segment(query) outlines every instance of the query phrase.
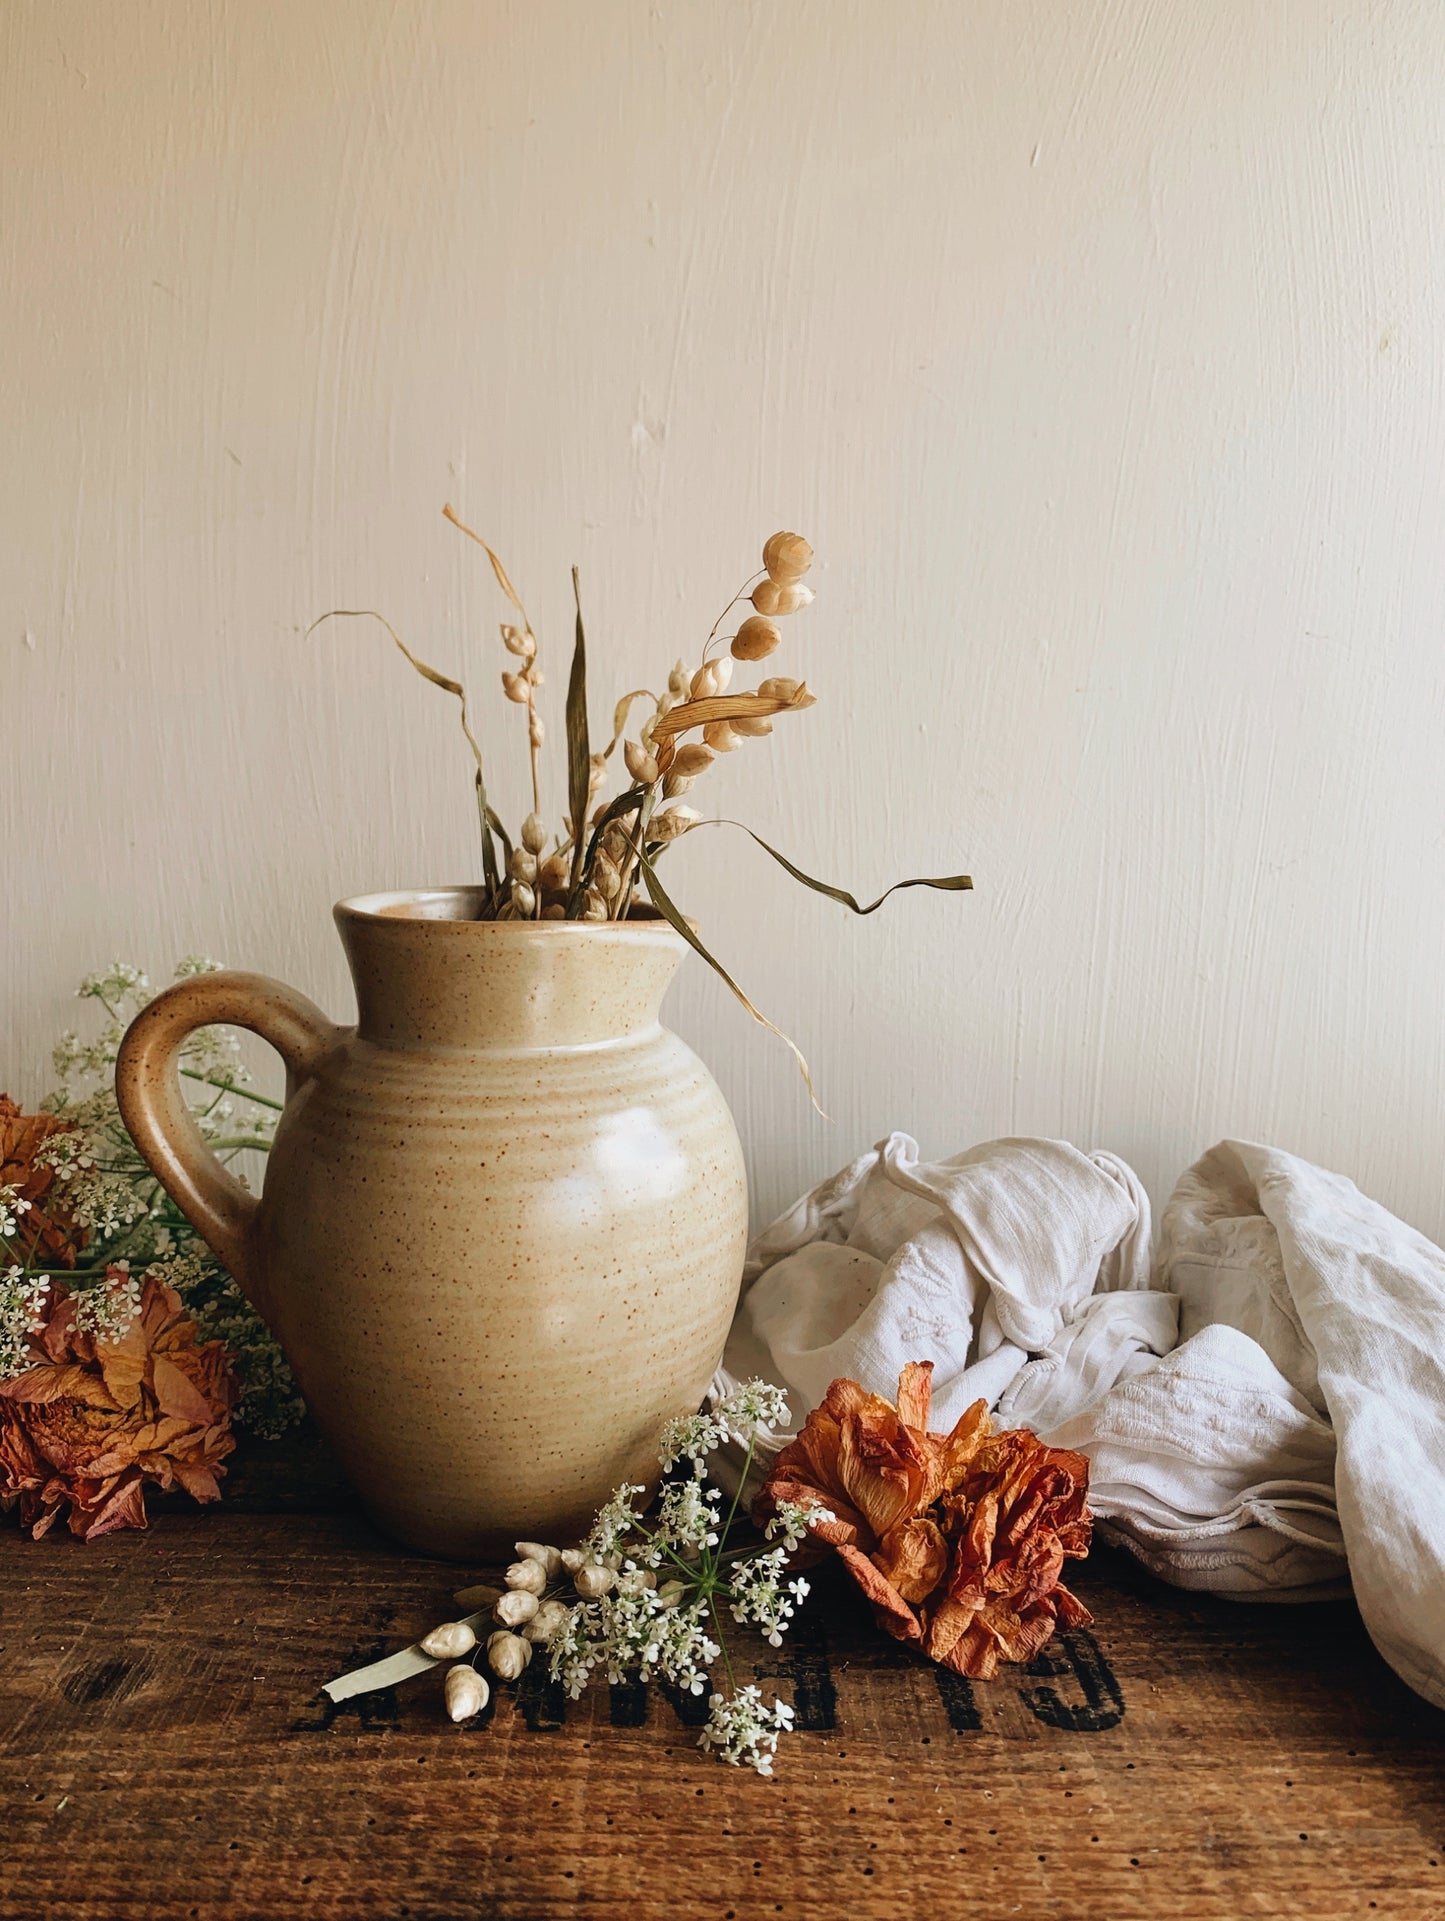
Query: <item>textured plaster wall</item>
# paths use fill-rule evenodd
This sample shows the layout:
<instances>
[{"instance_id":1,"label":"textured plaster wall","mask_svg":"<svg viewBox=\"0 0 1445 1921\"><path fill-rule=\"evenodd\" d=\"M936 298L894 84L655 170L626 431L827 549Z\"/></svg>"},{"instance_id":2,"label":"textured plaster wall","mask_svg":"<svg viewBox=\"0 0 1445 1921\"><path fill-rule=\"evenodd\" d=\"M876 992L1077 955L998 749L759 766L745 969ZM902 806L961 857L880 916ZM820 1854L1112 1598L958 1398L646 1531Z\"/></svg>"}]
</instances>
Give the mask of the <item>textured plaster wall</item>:
<instances>
[{"instance_id":1,"label":"textured plaster wall","mask_svg":"<svg viewBox=\"0 0 1445 1921\"><path fill-rule=\"evenodd\" d=\"M1441 958L1445 945L1445 651L1442 616L1445 11L1433 0L1018 0L372 4L372 0L9 0L0 10L0 826L4 876L0 1080L35 1097L76 976L119 952L161 973L192 948L288 977L340 1014L350 1003L328 908L351 891L462 878L475 866L466 756L449 706L360 628L303 631L328 606L380 607L424 653L475 683L509 813L523 803L521 732L495 690L497 591L438 510L448 497L502 549L534 612L561 701L572 561L581 565L595 664L594 715L697 643L774 525L802 527L818 547L817 605L792 628L782 670L805 669L820 705L726 765L699 797L754 824L816 870L870 891L902 871L972 869L972 898L906 895L861 925L791 886L740 838L703 834L672 858L676 889L750 988L811 1056L832 1126L810 1115L789 1058L689 962L670 1016L715 1067L745 1136L761 1216L895 1125L938 1153L1002 1131L1045 1132L1123 1152L1160 1197L1184 1162L1225 1131L1275 1141L1348 1172L1432 1235L1445 1232Z\"/></svg>"}]
</instances>

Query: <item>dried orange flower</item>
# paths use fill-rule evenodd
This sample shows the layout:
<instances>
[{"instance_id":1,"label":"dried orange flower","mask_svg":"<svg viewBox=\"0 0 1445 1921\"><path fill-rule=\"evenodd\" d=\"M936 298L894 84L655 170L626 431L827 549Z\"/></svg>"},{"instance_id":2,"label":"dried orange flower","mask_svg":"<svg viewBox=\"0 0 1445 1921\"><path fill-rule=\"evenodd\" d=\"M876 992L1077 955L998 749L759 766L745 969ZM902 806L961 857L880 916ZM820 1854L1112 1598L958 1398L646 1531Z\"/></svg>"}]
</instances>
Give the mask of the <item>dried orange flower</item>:
<instances>
[{"instance_id":1,"label":"dried orange flower","mask_svg":"<svg viewBox=\"0 0 1445 1921\"><path fill-rule=\"evenodd\" d=\"M222 1342L197 1343L195 1322L185 1317L176 1291L150 1276L139 1287L139 1310L122 1339L107 1341L78 1324L76 1299L60 1286L52 1289L43 1326L31 1336L29 1367L0 1384L0 1501L19 1500L21 1524L39 1539L69 1506L70 1531L87 1540L120 1528L145 1528L144 1486L148 1482L165 1489L179 1485L201 1502L218 1499L221 1462L234 1446L230 1423L238 1392ZM124 1269L114 1269L107 1280L119 1288L129 1284Z\"/></svg>"},{"instance_id":2,"label":"dried orange flower","mask_svg":"<svg viewBox=\"0 0 1445 1921\"><path fill-rule=\"evenodd\" d=\"M797 1438L781 1452L754 1506L754 1518L764 1525L782 1502L831 1509L834 1519L813 1524L812 1535L832 1546L873 1605L880 1626L942 1664L972 1678L990 1678L1001 1660L1026 1662L1048 1641L1058 1623L1083 1626L1092 1617L1059 1579L1065 1558L1080 1558L1088 1552L1092 1521L1087 1506L1088 1462L1079 1454L1046 1446L1025 1429L993 1434L985 1402L974 1403L947 1436L928 1431L933 1363L909 1363L900 1377L896 1407L847 1379L835 1380Z\"/></svg>"},{"instance_id":3,"label":"dried orange flower","mask_svg":"<svg viewBox=\"0 0 1445 1921\"><path fill-rule=\"evenodd\" d=\"M35 1157L54 1135L68 1131L65 1123L49 1114L25 1114L9 1096L0 1095L0 1188L9 1189L28 1206L19 1219L12 1240L23 1255L41 1265L74 1267L78 1250L85 1248L88 1232L74 1223L57 1199L55 1168Z\"/></svg>"}]
</instances>

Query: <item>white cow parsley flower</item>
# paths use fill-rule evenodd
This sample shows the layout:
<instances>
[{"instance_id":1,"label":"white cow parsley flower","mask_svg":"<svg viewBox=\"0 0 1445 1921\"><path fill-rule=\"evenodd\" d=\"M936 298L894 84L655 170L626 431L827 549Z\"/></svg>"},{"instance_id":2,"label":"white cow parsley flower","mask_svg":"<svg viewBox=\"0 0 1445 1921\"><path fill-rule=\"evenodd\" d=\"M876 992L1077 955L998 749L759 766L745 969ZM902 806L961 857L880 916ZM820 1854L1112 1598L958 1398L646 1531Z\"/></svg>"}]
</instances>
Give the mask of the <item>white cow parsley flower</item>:
<instances>
[{"instance_id":1,"label":"white cow parsley flower","mask_svg":"<svg viewBox=\"0 0 1445 1921\"><path fill-rule=\"evenodd\" d=\"M711 1714L697 1744L731 1766L751 1766L762 1776L771 1776L779 1735L791 1729L795 1710L789 1705L778 1700L768 1707L756 1685L747 1685L729 1697L717 1692L710 1697Z\"/></svg>"}]
</instances>

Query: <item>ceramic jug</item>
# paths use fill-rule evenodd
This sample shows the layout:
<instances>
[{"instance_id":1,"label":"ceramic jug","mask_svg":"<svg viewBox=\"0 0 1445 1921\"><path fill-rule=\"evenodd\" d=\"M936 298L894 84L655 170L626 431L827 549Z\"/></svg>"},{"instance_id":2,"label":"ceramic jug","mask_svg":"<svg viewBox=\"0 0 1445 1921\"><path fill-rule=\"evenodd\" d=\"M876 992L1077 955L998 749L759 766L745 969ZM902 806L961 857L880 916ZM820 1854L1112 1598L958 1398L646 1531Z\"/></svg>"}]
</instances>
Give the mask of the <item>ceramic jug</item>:
<instances>
[{"instance_id":1,"label":"ceramic jug","mask_svg":"<svg viewBox=\"0 0 1445 1921\"><path fill-rule=\"evenodd\" d=\"M617 1483L653 1481L660 1424L697 1407L719 1358L739 1290L746 1236L745 1178L737 1133L717 1085L689 1047L659 1024L659 1004L687 946L660 918L603 924L477 921L478 895L453 889L353 898L334 909L356 989L358 1024L340 1028L295 990L257 975L223 971L187 979L159 995L129 1028L117 1064L117 1097L125 1124L159 1180L275 1331L309 1405L376 1522L399 1542L453 1559L483 1559L521 1537L571 1543ZM211 1023L250 1028L277 1049L287 1068L287 1097L258 1199L209 1152L180 1090L176 1053L189 1033Z\"/></svg>"}]
</instances>

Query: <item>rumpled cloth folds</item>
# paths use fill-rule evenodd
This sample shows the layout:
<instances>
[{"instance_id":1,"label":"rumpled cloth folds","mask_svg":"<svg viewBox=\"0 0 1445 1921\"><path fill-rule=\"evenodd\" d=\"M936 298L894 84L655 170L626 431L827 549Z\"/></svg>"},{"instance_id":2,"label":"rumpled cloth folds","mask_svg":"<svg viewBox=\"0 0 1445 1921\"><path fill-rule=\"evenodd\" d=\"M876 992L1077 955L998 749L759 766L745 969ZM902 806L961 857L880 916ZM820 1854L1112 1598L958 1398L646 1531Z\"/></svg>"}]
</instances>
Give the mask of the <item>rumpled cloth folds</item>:
<instances>
[{"instance_id":1,"label":"rumpled cloth folds","mask_svg":"<svg viewBox=\"0 0 1445 1921\"><path fill-rule=\"evenodd\" d=\"M1087 1453L1100 1528L1169 1582L1244 1598L1297 1600L1353 1591L1379 1651L1416 1691L1445 1707L1445 1254L1344 1180L1272 1147L1221 1142L1184 1174L1164 1211L1152 1260L1149 1199L1133 1171L1113 1155L1037 1139L998 1140L930 1165L907 1135L894 1134L797 1202L754 1243L715 1395L756 1374L786 1386L797 1426L840 1374L890 1398L905 1361L934 1359L934 1425L947 1428L971 1401L985 1398L1003 1426L1030 1426L1047 1442ZM760 1436L764 1458L791 1435Z\"/></svg>"}]
</instances>

